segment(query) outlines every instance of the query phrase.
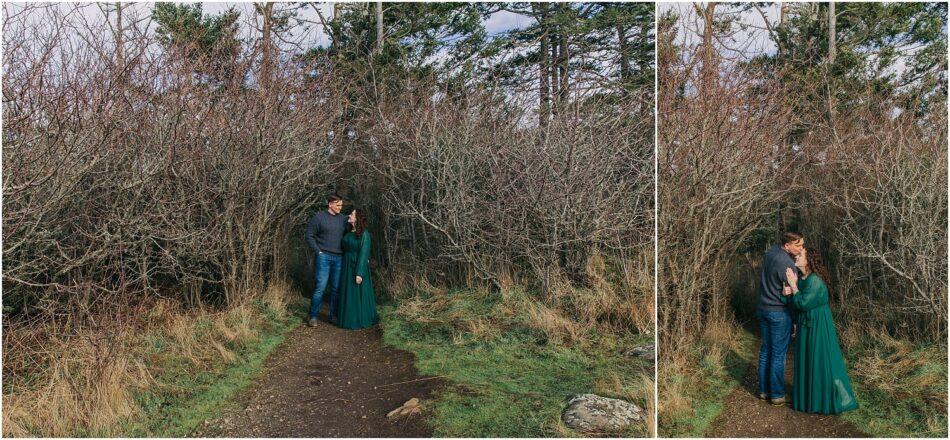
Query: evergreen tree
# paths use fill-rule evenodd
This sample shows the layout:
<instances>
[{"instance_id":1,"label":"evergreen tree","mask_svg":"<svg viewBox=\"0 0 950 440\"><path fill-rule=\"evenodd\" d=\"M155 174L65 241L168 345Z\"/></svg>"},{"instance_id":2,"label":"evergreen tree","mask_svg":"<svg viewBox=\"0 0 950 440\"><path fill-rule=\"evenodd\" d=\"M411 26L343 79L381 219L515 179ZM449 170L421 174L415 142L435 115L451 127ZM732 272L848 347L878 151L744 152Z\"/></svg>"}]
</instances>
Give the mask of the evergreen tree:
<instances>
[{"instance_id":1,"label":"evergreen tree","mask_svg":"<svg viewBox=\"0 0 950 440\"><path fill-rule=\"evenodd\" d=\"M156 31L159 42L174 56L192 62L197 74L217 82L226 81L234 75L234 63L241 50L241 45L236 36L238 28L237 23L240 14L232 8L221 14L207 16L202 14L202 3L183 4L167 3L157 3L151 15L158 24Z\"/></svg>"}]
</instances>

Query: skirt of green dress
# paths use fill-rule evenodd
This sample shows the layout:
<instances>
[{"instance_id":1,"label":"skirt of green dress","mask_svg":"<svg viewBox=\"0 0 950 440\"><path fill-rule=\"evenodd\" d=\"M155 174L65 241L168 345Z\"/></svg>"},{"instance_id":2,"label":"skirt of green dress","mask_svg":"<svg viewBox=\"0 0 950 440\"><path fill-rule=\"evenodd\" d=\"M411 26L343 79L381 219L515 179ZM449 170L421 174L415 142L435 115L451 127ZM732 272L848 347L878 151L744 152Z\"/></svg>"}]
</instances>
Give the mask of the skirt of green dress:
<instances>
[{"instance_id":1,"label":"skirt of green dress","mask_svg":"<svg viewBox=\"0 0 950 440\"><path fill-rule=\"evenodd\" d=\"M795 344L794 374L792 404L795 410L808 413L837 414L858 408L858 403L846 370L830 309L825 305L799 314L798 323L798 334Z\"/></svg>"},{"instance_id":2,"label":"skirt of green dress","mask_svg":"<svg viewBox=\"0 0 950 440\"><path fill-rule=\"evenodd\" d=\"M355 281L356 271L355 256L345 259L341 272L340 285L340 300L338 312L338 324L341 328L350 329L360 329L370 327L376 324L378 319L377 314L374 288L371 274L368 274L358 286Z\"/></svg>"}]
</instances>

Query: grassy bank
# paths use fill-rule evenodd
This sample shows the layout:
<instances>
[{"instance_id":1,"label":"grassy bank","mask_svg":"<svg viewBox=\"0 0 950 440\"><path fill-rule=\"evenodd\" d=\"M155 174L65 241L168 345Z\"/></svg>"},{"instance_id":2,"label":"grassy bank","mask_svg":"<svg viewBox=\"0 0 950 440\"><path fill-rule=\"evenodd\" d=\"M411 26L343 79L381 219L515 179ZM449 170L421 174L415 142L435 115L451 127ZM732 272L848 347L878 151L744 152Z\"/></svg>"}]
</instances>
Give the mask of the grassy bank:
<instances>
[{"instance_id":1,"label":"grassy bank","mask_svg":"<svg viewBox=\"0 0 950 440\"><path fill-rule=\"evenodd\" d=\"M690 347L674 351L671 362L662 360L658 363L659 371L659 432L662 437L702 437L712 422L722 410L722 401L736 386L740 385L744 371L753 360L753 350L756 346L752 335L728 324L718 323L707 327L700 342Z\"/></svg>"},{"instance_id":2,"label":"grassy bank","mask_svg":"<svg viewBox=\"0 0 950 440\"><path fill-rule=\"evenodd\" d=\"M948 433L947 406L947 350L945 346L932 343L917 343L891 337L885 333L855 326L841 331L841 338L848 368L860 406L858 410L846 413L842 416L868 434L877 437L929 437L946 438Z\"/></svg>"},{"instance_id":3,"label":"grassy bank","mask_svg":"<svg viewBox=\"0 0 950 440\"><path fill-rule=\"evenodd\" d=\"M922 343L916 344L856 326L839 331L849 373L860 404L859 409L845 413L841 416L872 437L947 437L947 377L946 348L933 344ZM701 344L677 353L674 361L660 361L660 435L674 437L702 437L710 424L722 410L722 399L738 386L745 371L757 362L758 340L752 333L734 326L723 324L708 328Z\"/></svg>"},{"instance_id":4,"label":"grassy bank","mask_svg":"<svg viewBox=\"0 0 950 440\"><path fill-rule=\"evenodd\" d=\"M161 374L158 381L163 385L137 395L136 399L142 409L144 417L125 426L122 430L130 436L141 437L169 437L190 436L203 421L213 418L228 405L235 394L249 385L261 370L264 360L283 340L286 333L300 325L300 311L286 315L277 313L269 308L259 306L256 311L260 313L260 327L251 329L254 333L245 341L226 348L233 353L211 361L206 370L194 371L195 364L184 356L159 356ZM161 336L152 339L151 349L157 352L168 340ZM207 320L197 326L207 328ZM294 309L302 308L298 303Z\"/></svg>"},{"instance_id":5,"label":"grassy bank","mask_svg":"<svg viewBox=\"0 0 950 440\"><path fill-rule=\"evenodd\" d=\"M134 436L163 437L188 436L203 421L223 409L231 397L249 383L260 370L263 360L282 341L284 334L299 324L299 318L291 312L297 307L287 285L272 285L256 300L224 310L185 310L172 301L160 300L151 304L137 322L104 331L80 330L66 337L53 337L45 340L58 355L47 359L27 377L4 378L3 436ZM101 350L107 340L108 352Z\"/></svg>"},{"instance_id":6,"label":"grassy bank","mask_svg":"<svg viewBox=\"0 0 950 440\"><path fill-rule=\"evenodd\" d=\"M593 393L628 400L652 413L653 383L652 362L622 356L623 349L652 342L652 337L629 333L617 334L592 326L584 328L561 314L534 301L523 291L513 290L502 294L479 290L444 290L434 288L414 292L395 303L381 308L386 343L414 353L421 374L443 376L449 385L440 391L432 407L435 436L504 437L579 436L561 423L560 416L570 395L581 393ZM652 419L620 434L635 437L648 436Z\"/></svg>"}]
</instances>

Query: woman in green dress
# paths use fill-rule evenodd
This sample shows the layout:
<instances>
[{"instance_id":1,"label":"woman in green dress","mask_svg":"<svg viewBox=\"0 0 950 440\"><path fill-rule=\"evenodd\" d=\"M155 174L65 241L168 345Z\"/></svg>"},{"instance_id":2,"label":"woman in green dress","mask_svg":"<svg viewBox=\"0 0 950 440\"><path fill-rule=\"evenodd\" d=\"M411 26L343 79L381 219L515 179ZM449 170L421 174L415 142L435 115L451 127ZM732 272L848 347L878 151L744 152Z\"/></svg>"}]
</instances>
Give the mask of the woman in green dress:
<instances>
[{"instance_id":1,"label":"woman in green dress","mask_svg":"<svg viewBox=\"0 0 950 440\"><path fill-rule=\"evenodd\" d=\"M372 326L377 322L376 300L369 265L369 257L371 242L370 234L367 229L367 219L364 210L357 208L350 213L349 220L352 230L346 233L342 239L343 261L340 279L340 302L338 310L338 326L347 329L360 329Z\"/></svg>"},{"instance_id":2,"label":"woman in green dress","mask_svg":"<svg viewBox=\"0 0 950 440\"><path fill-rule=\"evenodd\" d=\"M792 405L795 410L808 413L837 414L859 407L846 370L829 305L828 288L824 280L829 278L819 253L812 249L805 249L796 258L796 265L802 272L801 280L790 267L786 272L789 284L784 293L788 294L791 306L795 309L798 334L795 343L794 376L793 384Z\"/></svg>"}]
</instances>

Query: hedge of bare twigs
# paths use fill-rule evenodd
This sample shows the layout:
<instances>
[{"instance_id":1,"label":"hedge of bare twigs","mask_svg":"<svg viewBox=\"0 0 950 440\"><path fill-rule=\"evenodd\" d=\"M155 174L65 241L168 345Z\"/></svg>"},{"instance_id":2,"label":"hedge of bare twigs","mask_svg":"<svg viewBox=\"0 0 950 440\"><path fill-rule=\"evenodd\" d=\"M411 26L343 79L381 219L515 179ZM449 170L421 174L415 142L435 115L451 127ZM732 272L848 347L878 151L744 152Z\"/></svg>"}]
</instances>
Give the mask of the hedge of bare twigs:
<instances>
[{"instance_id":1,"label":"hedge of bare twigs","mask_svg":"<svg viewBox=\"0 0 950 440\"><path fill-rule=\"evenodd\" d=\"M788 95L781 72L768 71L695 47L675 46L671 33L659 39L659 243L659 324L662 356L670 356L698 339L710 323L754 320L755 276L762 253L787 229L804 232L807 244L823 253L832 273L832 305L842 325L861 325L916 340L940 340L946 337L947 283L947 139L946 104L933 106L936 110L922 116L868 90L850 110L828 117L819 111L808 116L792 110L796 97ZM803 136L792 131L803 126L811 127Z\"/></svg>"},{"instance_id":2,"label":"hedge of bare twigs","mask_svg":"<svg viewBox=\"0 0 950 440\"><path fill-rule=\"evenodd\" d=\"M258 45L209 60L160 49L153 35L124 35L122 56L113 55L113 36L105 29L82 29L82 16L63 8L30 5L28 13L5 17L4 43L3 212L4 302L8 316L73 315L106 307L122 308L154 294L195 302L233 303L254 292L290 258L307 258L282 252L330 191L337 190L372 213L379 262L457 282L471 275L498 285L511 276L532 287L548 289L556 282L584 286L586 261L595 254L626 265L637 253L649 254L652 220L652 94L631 94L626 101L586 99L567 105L541 129L531 108L509 91L483 86L453 96L436 80L413 78L401 82L401 89L377 93L371 75L339 77L329 59L271 55L264 64Z\"/></svg>"}]
</instances>

